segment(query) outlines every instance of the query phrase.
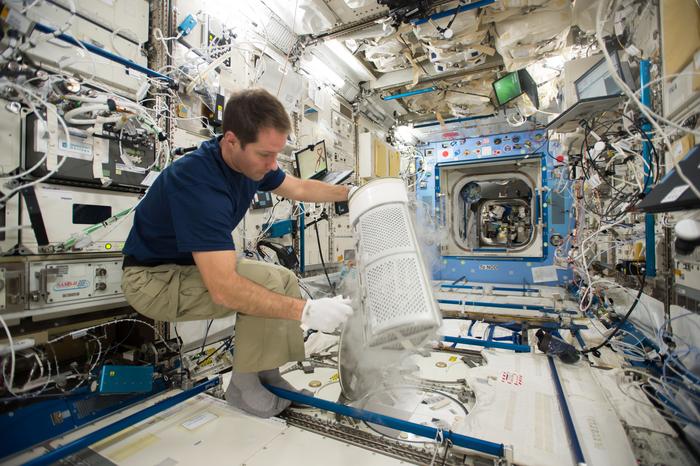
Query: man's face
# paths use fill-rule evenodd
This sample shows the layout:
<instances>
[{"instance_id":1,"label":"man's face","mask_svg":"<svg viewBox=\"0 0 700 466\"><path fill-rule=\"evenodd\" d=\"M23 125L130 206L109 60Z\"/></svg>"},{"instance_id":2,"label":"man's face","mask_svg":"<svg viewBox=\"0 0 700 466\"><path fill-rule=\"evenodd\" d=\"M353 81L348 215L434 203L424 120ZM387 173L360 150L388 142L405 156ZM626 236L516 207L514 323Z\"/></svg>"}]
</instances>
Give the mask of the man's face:
<instances>
[{"instance_id":1,"label":"man's face","mask_svg":"<svg viewBox=\"0 0 700 466\"><path fill-rule=\"evenodd\" d=\"M272 128L262 128L258 133L257 141L249 143L243 149L234 134L228 131L223 138L232 149L231 154L231 158L232 167L249 178L259 182L268 172L277 169L277 155L284 149L287 138L287 133L278 131Z\"/></svg>"}]
</instances>

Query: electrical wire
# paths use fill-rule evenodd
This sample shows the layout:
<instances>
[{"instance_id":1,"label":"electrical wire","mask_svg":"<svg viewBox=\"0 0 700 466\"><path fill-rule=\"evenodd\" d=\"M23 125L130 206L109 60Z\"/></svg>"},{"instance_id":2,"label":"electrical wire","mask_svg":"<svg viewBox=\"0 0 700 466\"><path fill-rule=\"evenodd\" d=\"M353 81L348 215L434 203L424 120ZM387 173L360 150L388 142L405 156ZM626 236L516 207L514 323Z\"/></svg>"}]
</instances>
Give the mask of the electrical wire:
<instances>
[{"instance_id":1,"label":"electrical wire","mask_svg":"<svg viewBox=\"0 0 700 466\"><path fill-rule=\"evenodd\" d=\"M603 27L606 22L603 18L610 18L607 14L614 3L609 0L600 0L596 13L596 37L599 47L605 58L612 77L618 85L621 90L636 104L639 110L647 119L663 138L666 147L669 152L672 152L671 144L667 135L646 106L638 99L634 93L619 75L615 67L615 65L606 47L603 35ZM679 176L691 189L698 199L700 199L700 189L685 175L675 159L676 158L672 158L676 172ZM604 7L606 11L605 16L603 13Z\"/></svg>"},{"instance_id":2,"label":"electrical wire","mask_svg":"<svg viewBox=\"0 0 700 466\"><path fill-rule=\"evenodd\" d=\"M641 280L639 290L632 304L627 312L622 319L615 327L612 332L608 335L604 341L592 348L590 348L580 351L584 355L592 352L595 354L598 350L608 344L609 341L619 332L621 328L627 321L629 317L636 307L643 292L646 281L646 274L643 274Z\"/></svg>"},{"instance_id":3,"label":"electrical wire","mask_svg":"<svg viewBox=\"0 0 700 466\"><path fill-rule=\"evenodd\" d=\"M328 274L326 265L324 260L322 246L321 247L320 237L318 229L318 223L314 223L314 227L316 235L317 243L319 250L319 254L324 273L329 285L332 294L335 294L335 285L331 281Z\"/></svg>"}]
</instances>

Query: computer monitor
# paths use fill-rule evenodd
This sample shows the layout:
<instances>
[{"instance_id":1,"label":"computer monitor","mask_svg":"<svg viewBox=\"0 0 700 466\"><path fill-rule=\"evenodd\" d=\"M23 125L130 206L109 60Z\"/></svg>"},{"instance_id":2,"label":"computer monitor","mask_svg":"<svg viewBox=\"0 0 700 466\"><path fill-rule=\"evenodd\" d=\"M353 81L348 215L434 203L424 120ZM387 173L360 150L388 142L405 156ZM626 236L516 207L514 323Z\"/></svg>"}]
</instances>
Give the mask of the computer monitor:
<instances>
[{"instance_id":1,"label":"computer monitor","mask_svg":"<svg viewBox=\"0 0 700 466\"><path fill-rule=\"evenodd\" d=\"M605 58L604 57L593 66L574 82L576 92L579 100L589 98L619 95L623 93L611 73ZM630 88L635 89L636 85L628 64L620 61L619 54L614 50L610 55L617 73Z\"/></svg>"},{"instance_id":2,"label":"computer monitor","mask_svg":"<svg viewBox=\"0 0 700 466\"><path fill-rule=\"evenodd\" d=\"M325 144L325 140L322 140L299 151L295 152L295 156L297 165L299 178L304 179L320 179L327 173L328 167Z\"/></svg>"},{"instance_id":3,"label":"computer monitor","mask_svg":"<svg viewBox=\"0 0 700 466\"><path fill-rule=\"evenodd\" d=\"M535 108L539 108L539 102L537 86L534 80L531 76L524 68L510 73L493 82L493 86L498 106L502 106L514 99L525 93L529 98Z\"/></svg>"},{"instance_id":4,"label":"computer monitor","mask_svg":"<svg viewBox=\"0 0 700 466\"><path fill-rule=\"evenodd\" d=\"M520 80L517 72L512 72L493 82L493 86L497 102L500 107L521 95L523 91L520 84Z\"/></svg>"}]
</instances>

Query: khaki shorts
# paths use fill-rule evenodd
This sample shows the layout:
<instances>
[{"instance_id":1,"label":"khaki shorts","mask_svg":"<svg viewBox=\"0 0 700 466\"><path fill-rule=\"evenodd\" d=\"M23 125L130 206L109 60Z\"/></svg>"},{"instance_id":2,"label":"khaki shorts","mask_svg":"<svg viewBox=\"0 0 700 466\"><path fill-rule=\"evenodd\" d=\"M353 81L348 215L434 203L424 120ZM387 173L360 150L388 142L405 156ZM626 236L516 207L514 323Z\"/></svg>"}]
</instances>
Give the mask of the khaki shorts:
<instances>
[{"instance_id":1,"label":"khaki shorts","mask_svg":"<svg viewBox=\"0 0 700 466\"><path fill-rule=\"evenodd\" d=\"M233 315L237 312L213 302L196 266L182 266L169 264L152 267L125 267L121 285L125 296L130 305L141 314L154 320L173 322L214 319ZM233 369L237 372L255 372L276 368L288 362L304 360L303 334L298 321L292 320L262 318L238 313L236 320ZM237 272L242 276L274 292L288 296L301 298L297 277L288 269L263 262L244 259L238 259Z\"/></svg>"}]
</instances>

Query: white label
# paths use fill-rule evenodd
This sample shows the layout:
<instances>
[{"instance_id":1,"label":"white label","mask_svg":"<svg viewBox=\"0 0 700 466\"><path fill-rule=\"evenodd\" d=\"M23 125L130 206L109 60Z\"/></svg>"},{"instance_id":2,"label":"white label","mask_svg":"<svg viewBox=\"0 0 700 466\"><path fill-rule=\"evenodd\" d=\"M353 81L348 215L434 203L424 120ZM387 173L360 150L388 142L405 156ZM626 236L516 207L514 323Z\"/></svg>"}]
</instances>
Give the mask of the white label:
<instances>
[{"instance_id":1,"label":"white label","mask_svg":"<svg viewBox=\"0 0 700 466\"><path fill-rule=\"evenodd\" d=\"M602 182L599 177L597 173L589 177L588 182L589 185L594 189L598 187Z\"/></svg>"},{"instance_id":2,"label":"white label","mask_svg":"<svg viewBox=\"0 0 700 466\"><path fill-rule=\"evenodd\" d=\"M659 203L666 203L675 201L690 187L687 185L684 185L673 188Z\"/></svg>"},{"instance_id":3,"label":"white label","mask_svg":"<svg viewBox=\"0 0 700 466\"><path fill-rule=\"evenodd\" d=\"M536 283L557 281L557 275L555 266L544 266L540 267L535 267L531 268L533 280Z\"/></svg>"},{"instance_id":4,"label":"white label","mask_svg":"<svg viewBox=\"0 0 700 466\"><path fill-rule=\"evenodd\" d=\"M482 270L491 271L495 271L497 270L497 266L495 265L479 265L479 269Z\"/></svg>"},{"instance_id":5,"label":"white label","mask_svg":"<svg viewBox=\"0 0 700 466\"><path fill-rule=\"evenodd\" d=\"M146 176L141 182L142 185L150 187L158 176L159 176L160 172L158 171L150 171Z\"/></svg>"},{"instance_id":6,"label":"white label","mask_svg":"<svg viewBox=\"0 0 700 466\"><path fill-rule=\"evenodd\" d=\"M71 138L71 142L69 147L67 140L59 138L59 155L81 160L90 161L92 160L92 145L84 142L80 142L73 138Z\"/></svg>"},{"instance_id":7,"label":"white label","mask_svg":"<svg viewBox=\"0 0 700 466\"><path fill-rule=\"evenodd\" d=\"M484 146L482 149L482 155L485 156L490 156L492 153L492 147L490 146Z\"/></svg>"},{"instance_id":8,"label":"white label","mask_svg":"<svg viewBox=\"0 0 700 466\"><path fill-rule=\"evenodd\" d=\"M182 423L182 426L189 430L194 430L211 421L219 417L211 412L206 411L193 417Z\"/></svg>"},{"instance_id":9,"label":"white label","mask_svg":"<svg viewBox=\"0 0 700 466\"><path fill-rule=\"evenodd\" d=\"M116 163L115 165L115 169L123 171L128 172L143 174L146 172L146 168L136 166L132 166L130 167L124 164Z\"/></svg>"},{"instance_id":10,"label":"white label","mask_svg":"<svg viewBox=\"0 0 700 466\"><path fill-rule=\"evenodd\" d=\"M73 195L71 192L67 191L57 188L44 186L40 186L38 190L38 197L43 198L50 199L54 199L73 200Z\"/></svg>"}]
</instances>

